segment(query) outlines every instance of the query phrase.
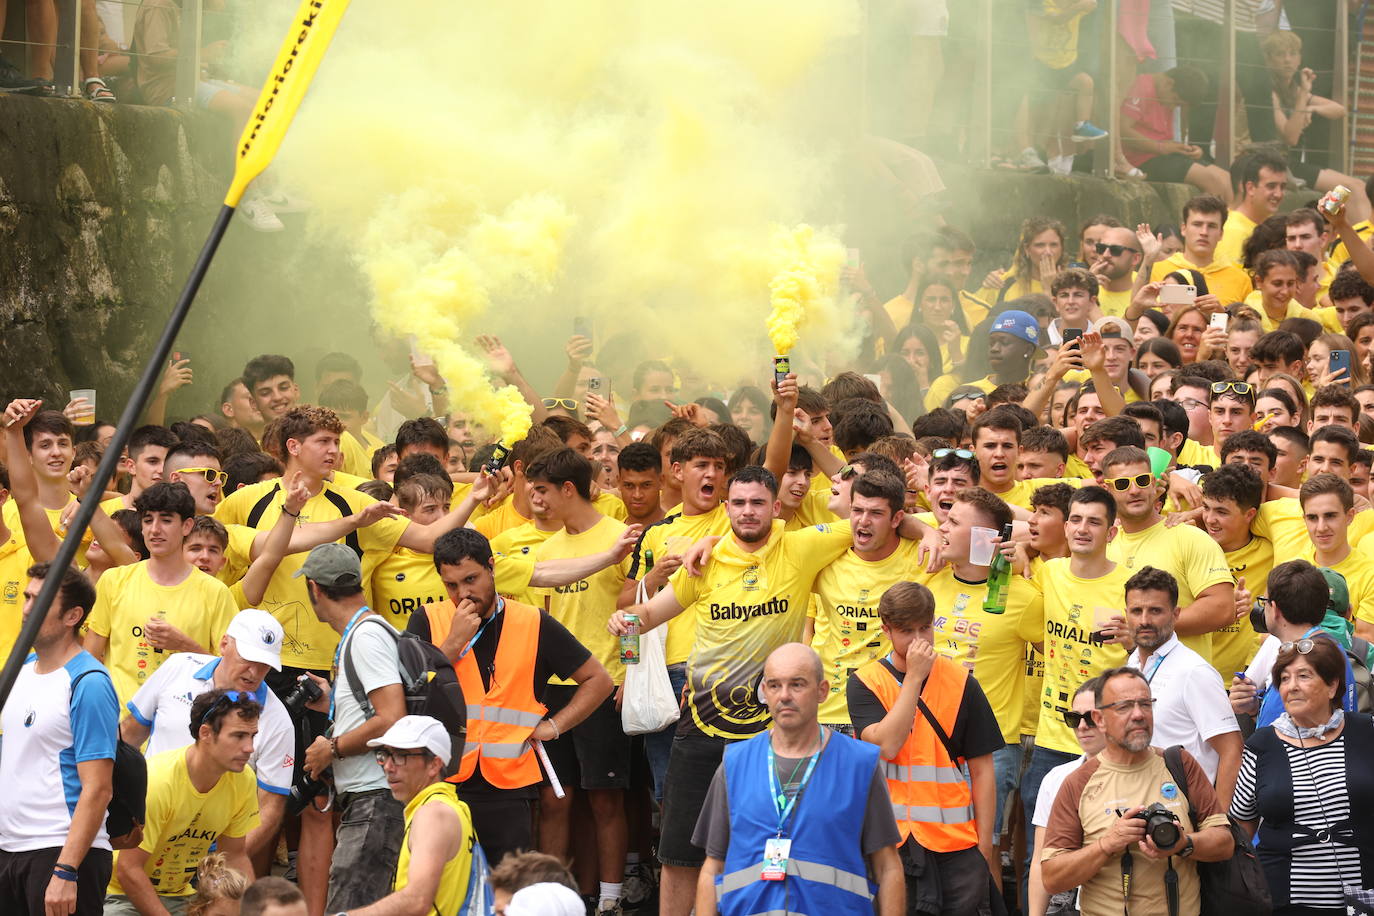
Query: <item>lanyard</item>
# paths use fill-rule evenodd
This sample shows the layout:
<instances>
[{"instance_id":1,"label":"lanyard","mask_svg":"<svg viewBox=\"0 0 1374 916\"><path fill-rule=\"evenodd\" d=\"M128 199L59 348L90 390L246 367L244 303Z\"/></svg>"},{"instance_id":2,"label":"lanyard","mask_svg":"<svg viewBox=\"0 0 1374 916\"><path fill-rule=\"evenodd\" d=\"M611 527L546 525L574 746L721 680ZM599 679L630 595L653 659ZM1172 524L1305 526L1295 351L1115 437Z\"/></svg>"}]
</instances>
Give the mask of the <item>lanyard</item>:
<instances>
[{"instance_id":1,"label":"lanyard","mask_svg":"<svg viewBox=\"0 0 1374 916\"><path fill-rule=\"evenodd\" d=\"M338 684L342 673L340 665L341 654L351 632L362 616L371 610L368 606L364 605L357 611L347 623L335 652L333 666L336 686ZM338 690L331 691L329 717L332 722L335 716L335 698Z\"/></svg>"},{"instance_id":2,"label":"lanyard","mask_svg":"<svg viewBox=\"0 0 1374 916\"><path fill-rule=\"evenodd\" d=\"M781 838L783 826L793 810L813 772L825 742L823 726L818 726L818 747L816 753L811 756L805 773L792 798L784 801L785 795L779 788L777 782L775 756L770 736L768 744L767 762L771 797L778 815L778 829L777 836Z\"/></svg>"},{"instance_id":3,"label":"lanyard","mask_svg":"<svg viewBox=\"0 0 1374 916\"><path fill-rule=\"evenodd\" d=\"M475 644L481 637L488 625L499 615L504 611L504 598L498 595L495 609L489 618L483 622L475 634L468 642L458 656L459 660L466 656L472 649Z\"/></svg>"},{"instance_id":4,"label":"lanyard","mask_svg":"<svg viewBox=\"0 0 1374 916\"><path fill-rule=\"evenodd\" d=\"M1150 672L1146 677L1147 684L1151 684L1154 676L1156 675L1159 668L1172 651L1171 649L1169 653L1156 654L1155 658L1155 662Z\"/></svg>"}]
</instances>

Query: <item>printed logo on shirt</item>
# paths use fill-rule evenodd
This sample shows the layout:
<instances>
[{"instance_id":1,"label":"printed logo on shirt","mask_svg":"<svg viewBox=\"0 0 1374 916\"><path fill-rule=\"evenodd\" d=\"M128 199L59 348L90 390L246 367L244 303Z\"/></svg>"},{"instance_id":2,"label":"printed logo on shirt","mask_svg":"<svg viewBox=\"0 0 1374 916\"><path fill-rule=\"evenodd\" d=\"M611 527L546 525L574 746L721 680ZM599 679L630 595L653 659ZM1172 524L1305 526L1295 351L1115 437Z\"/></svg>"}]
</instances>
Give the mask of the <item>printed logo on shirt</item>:
<instances>
[{"instance_id":1,"label":"printed logo on shirt","mask_svg":"<svg viewBox=\"0 0 1374 916\"><path fill-rule=\"evenodd\" d=\"M24 723L24 727L31 727L34 723L36 719L36 710L31 707L26 712Z\"/></svg>"},{"instance_id":2,"label":"printed logo on shirt","mask_svg":"<svg viewBox=\"0 0 1374 916\"><path fill-rule=\"evenodd\" d=\"M769 601L754 605L740 605L732 602L724 605L712 602L709 608L710 616L713 621L728 620L750 620L758 617L785 614L789 611L790 599L773 597Z\"/></svg>"},{"instance_id":3,"label":"printed logo on shirt","mask_svg":"<svg viewBox=\"0 0 1374 916\"><path fill-rule=\"evenodd\" d=\"M746 591L753 591L758 589L760 579L758 566L752 566L742 573L741 579L743 586Z\"/></svg>"},{"instance_id":4,"label":"printed logo on shirt","mask_svg":"<svg viewBox=\"0 0 1374 916\"><path fill-rule=\"evenodd\" d=\"M589 581L585 580L579 580L568 585L560 586L555 586L553 589L556 594L569 594L587 591L590 587Z\"/></svg>"},{"instance_id":5,"label":"printed logo on shirt","mask_svg":"<svg viewBox=\"0 0 1374 916\"><path fill-rule=\"evenodd\" d=\"M403 571L395 575L395 581L400 582L404 582L406 579L406 575Z\"/></svg>"},{"instance_id":6,"label":"printed logo on shirt","mask_svg":"<svg viewBox=\"0 0 1374 916\"><path fill-rule=\"evenodd\" d=\"M18 600L20 589L18 580L7 580L4 586L4 601L7 603L14 603Z\"/></svg>"}]
</instances>

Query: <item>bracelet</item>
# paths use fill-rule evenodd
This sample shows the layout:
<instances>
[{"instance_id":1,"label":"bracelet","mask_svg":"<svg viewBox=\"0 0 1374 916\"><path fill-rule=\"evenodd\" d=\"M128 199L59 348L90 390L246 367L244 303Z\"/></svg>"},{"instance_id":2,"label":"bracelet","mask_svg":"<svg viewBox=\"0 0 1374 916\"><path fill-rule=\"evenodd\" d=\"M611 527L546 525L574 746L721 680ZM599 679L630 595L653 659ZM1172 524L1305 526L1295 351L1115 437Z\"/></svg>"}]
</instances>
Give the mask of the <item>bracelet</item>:
<instances>
[{"instance_id":1,"label":"bracelet","mask_svg":"<svg viewBox=\"0 0 1374 916\"><path fill-rule=\"evenodd\" d=\"M629 428L626 424L622 423L622 425L615 431L614 436L618 438L623 435L627 432Z\"/></svg>"},{"instance_id":2,"label":"bracelet","mask_svg":"<svg viewBox=\"0 0 1374 916\"><path fill-rule=\"evenodd\" d=\"M553 740L557 740L560 736L561 732L555 721L551 717L544 720L554 727L555 735Z\"/></svg>"},{"instance_id":3,"label":"bracelet","mask_svg":"<svg viewBox=\"0 0 1374 916\"><path fill-rule=\"evenodd\" d=\"M442 395L447 393L448 389L446 385L441 385L436 387L432 387L428 389L431 395Z\"/></svg>"},{"instance_id":4,"label":"bracelet","mask_svg":"<svg viewBox=\"0 0 1374 916\"><path fill-rule=\"evenodd\" d=\"M332 755L334 759L339 760L344 759L338 749L338 737L330 737L329 740Z\"/></svg>"},{"instance_id":5,"label":"bracelet","mask_svg":"<svg viewBox=\"0 0 1374 916\"><path fill-rule=\"evenodd\" d=\"M300 512L294 513L290 512L283 503L281 507L281 512L286 515L293 518L300 518Z\"/></svg>"},{"instance_id":6,"label":"bracelet","mask_svg":"<svg viewBox=\"0 0 1374 916\"><path fill-rule=\"evenodd\" d=\"M58 862L54 865L54 869L59 870L73 874L78 874L78 868L70 865Z\"/></svg>"},{"instance_id":7,"label":"bracelet","mask_svg":"<svg viewBox=\"0 0 1374 916\"><path fill-rule=\"evenodd\" d=\"M78 876L73 873L69 873L53 869L53 877L61 879L70 882L78 882Z\"/></svg>"}]
</instances>

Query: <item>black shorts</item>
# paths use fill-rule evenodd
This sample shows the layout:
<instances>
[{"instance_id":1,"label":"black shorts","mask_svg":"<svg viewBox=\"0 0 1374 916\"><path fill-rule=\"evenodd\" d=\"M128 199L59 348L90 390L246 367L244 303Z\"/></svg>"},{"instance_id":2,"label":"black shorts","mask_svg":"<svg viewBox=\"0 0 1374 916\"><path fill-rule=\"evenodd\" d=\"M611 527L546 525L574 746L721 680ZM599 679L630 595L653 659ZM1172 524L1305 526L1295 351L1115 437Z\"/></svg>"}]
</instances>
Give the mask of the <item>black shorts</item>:
<instances>
[{"instance_id":1,"label":"black shorts","mask_svg":"<svg viewBox=\"0 0 1374 916\"><path fill-rule=\"evenodd\" d=\"M1200 164L1200 160L1196 160L1181 153L1169 153L1152 157L1139 165L1149 181L1173 183L1184 183L1189 169L1196 164Z\"/></svg>"},{"instance_id":2,"label":"black shorts","mask_svg":"<svg viewBox=\"0 0 1374 916\"><path fill-rule=\"evenodd\" d=\"M1082 68L1073 64L1063 68L1057 69L1050 68L1037 60L1031 63L1033 84L1043 92L1060 92L1066 89L1070 81L1080 72Z\"/></svg>"},{"instance_id":3,"label":"black shorts","mask_svg":"<svg viewBox=\"0 0 1374 916\"><path fill-rule=\"evenodd\" d=\"M698 733L679 734L674 737L665 779L658 858L665 865L685 867L700 867L705 861L705 850L693 844L691 839L702 811L711 782L731 741Z\"/></svg>"},{"instance_id":4,"label":"black shorts","mask_svg":"<svg viewBox=\"0 0 1374 916\"><path fill-rule=\"evenodd\" d=\"M293 713L292 718L296 734L295 766L292 781L293 785L299 783L302 777L306 746L316 737L325 735L330 725L329 715L314 710L306 709L302 717L298 717ZM308 672L329 681L332 671L283 666L280 672L269 670L264 680L270 690L283 702L296 689L299 676Z\"/></svg>"},{"instance_id":5,"label":"black shorts","mask_svg":"<svg viewBox=\"0 0 1374 916\"><path fill-rule=\"evenodd\" d=\"M61 852L61 846L22 852L0 852L0 914L43 914L45 895ZM103 913L107 887L112 875L112 851L92 847L77 866L77 887L76 916L99 916Z\"/></svg>"},{"instance_id":6,"label":"black shorts","mask_svg":"<svg viewBox=\"0 0 1374 916\"><path fill-rule=\"evenodd\" d=\"M612 696L596 707L586 719L553 741L545 742L544 747L563 784L584 789L622 789L629 786L631 771L631 738L624 733L620 715ZM549 685L544 700L548 710L546 718L551 717L569 703L578 688L574 685Z\"/></svg>"},{"instance_id":7,"label":"black shorts","mask_svg":"<svg viewBox=\"0 0 1374 916\"><path fill-rule=\"evenodd\" d=\"M1301 161L1289 161L1289 170L1291 174L1305 183L1307 189L1315 191L1319 175L1324 167L1316 163Z\"/></svg>"},{"instance_id":8,"label":"black shorts","mask_svg":"<svg viewBox=\"0 0 1374 916\"><path fill-rule=\"evenodd\" d=\"M475 833L491 867L495 868L508 853L534 849L532 810L530 799L489 792L466 795L461 783L458 788L459 798L468 804Z\"/></svg>"}]
</instances>

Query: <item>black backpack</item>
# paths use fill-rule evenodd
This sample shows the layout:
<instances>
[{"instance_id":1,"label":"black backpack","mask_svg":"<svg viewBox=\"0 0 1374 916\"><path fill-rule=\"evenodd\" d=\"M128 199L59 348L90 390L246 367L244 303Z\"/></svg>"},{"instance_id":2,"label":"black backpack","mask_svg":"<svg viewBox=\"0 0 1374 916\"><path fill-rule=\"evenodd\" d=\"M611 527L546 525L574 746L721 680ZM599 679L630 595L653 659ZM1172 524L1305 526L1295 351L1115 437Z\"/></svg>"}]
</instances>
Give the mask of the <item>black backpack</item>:
<instances>
[{"instance_id":1,"label":"black backpack","mask_svg":"<svg viewBox=\"0 0 1374 916\"><path fill-rule=\"evenodd\" d=\"M440 649L429 641L409 632L398 633L389 625L382 628L396 640L407 714L431 716L441 722L449 733L452 744L451 762L444 770L445 777L457 772L462 756L466 732L467 708L463 692L452 663ZM355 699L369 718L375 712L359 683L355 666L351 658L351 641L344 654L343 664ZM362 619L358 625L373 619L385 623L380 617Z\"/></svg>"},{"instance_id":2,"label":"black backpack","mask_svg":"<svg viewBox=\"0 0 1374 916\"><path fill-rule=\"evenodd\" d=\"M1264 872L1251 841L1235 819L1228 814L1227 819L1235 848L1230 858L1219 862L1196 862L1201 886L1201 913L1229 916L1269 916L1272 912L1272 902ZM1165 749L1163 757L1173 780L1188 800L1190 817L1196 829L1198 824L1196 811L1187 793L1187 778L1182 757L1183 747L1176 745Z\"/></svg>"},{"instance_id":3,"label":"black backpack","mask_svg":"<svg viewBox=\"0 0 1374 916\"><path fill-rule=\"evenodd\" d=\"M147 767L143 754L135 747L118 738L112 776L112 797L107 809L106 829L114 850L139 845L141 834L134 835L146 820ZM71 697L74 698L77 686L85 676L99 672L109 676L104 668L86 670L76 677L71 684Z\"/></svg>"}]
</instances>

